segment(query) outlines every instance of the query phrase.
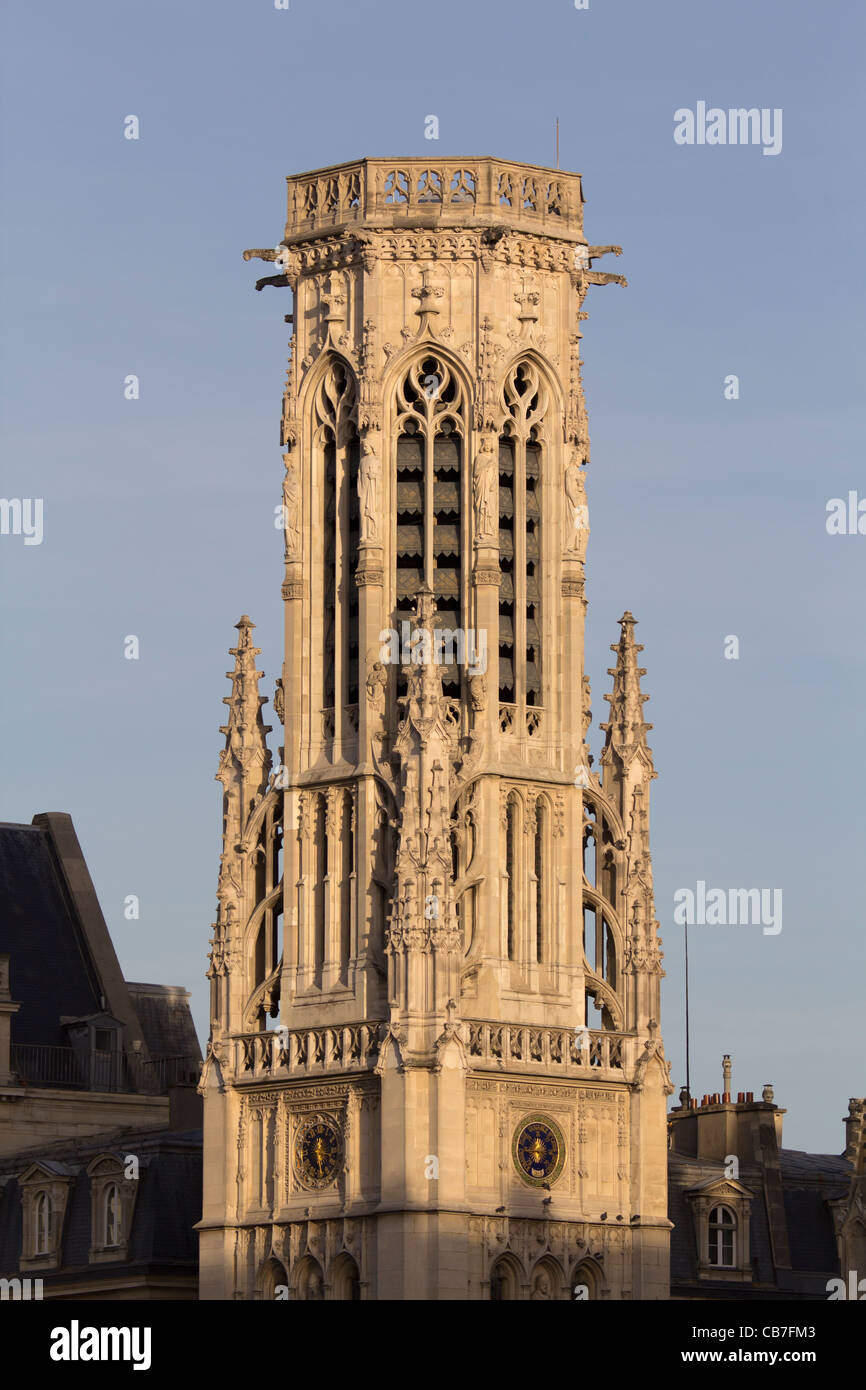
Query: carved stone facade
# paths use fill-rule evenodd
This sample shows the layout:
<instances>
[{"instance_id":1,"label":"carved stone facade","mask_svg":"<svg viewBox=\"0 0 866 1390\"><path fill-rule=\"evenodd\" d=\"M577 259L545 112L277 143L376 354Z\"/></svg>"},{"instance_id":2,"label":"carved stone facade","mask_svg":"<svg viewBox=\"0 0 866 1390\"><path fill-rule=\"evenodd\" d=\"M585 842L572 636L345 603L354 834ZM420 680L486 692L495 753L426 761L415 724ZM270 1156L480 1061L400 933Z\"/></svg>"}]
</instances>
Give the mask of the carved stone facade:
<instances>
[{"instance_id":1,"label":"carved stone facade","mask_svg":"<svg viewBox=\"0 0 866 1390\"><path fill-rule=\"evenodd\" d=\"M586 245L579 175L488 159L441 163L365 160L290 178L287 228L277 250L246 252L280 267L258 284L292 289L294 333L282 409L285 655L280 677L281 766L272 773L249 618L241 619L219 778L224 787L224 838L211 960L212 1032L205 1069L205 1204L200 1230L202 1298L502 1299L668 1297L665 1098L671 1089L659 1031L661 952L653 905L648 809L652 768L631 613L622 617L601 771L588 770L588 695L584 671L587 434L578 330L588 286L623 279L591 269L593 260L619 248Z\"/></svg>"}]
</instances>

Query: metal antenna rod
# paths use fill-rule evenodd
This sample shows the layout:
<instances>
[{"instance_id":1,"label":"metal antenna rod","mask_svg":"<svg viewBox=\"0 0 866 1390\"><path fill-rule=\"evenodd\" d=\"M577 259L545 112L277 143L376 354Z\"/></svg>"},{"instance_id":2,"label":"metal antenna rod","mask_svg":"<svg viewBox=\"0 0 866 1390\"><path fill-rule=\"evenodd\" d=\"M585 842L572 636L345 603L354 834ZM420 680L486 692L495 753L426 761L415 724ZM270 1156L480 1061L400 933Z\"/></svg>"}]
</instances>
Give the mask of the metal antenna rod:
<instances>
[{"instance_id":1,"label":"metal antenna rod","mask_svg":"<svg viewBox=\"0 0 866 1390\"><path fill-rule=\"evenodd\" d=\"M684 923L685 945L685 1087L690 1103L692 1098L691 1075L688 1063L688 923Z\"/></svg>"},{"instance_id":2,"label":"metal antenna rod","mask_svg":"<svg viewBox=\"0 0 866 1390\"><path fill-rule=\"evenodd\" d=\"M558 170L560 166L559 149L559 118L556 118L555 129L555 165Z\"/></svg>"}]
</instances>

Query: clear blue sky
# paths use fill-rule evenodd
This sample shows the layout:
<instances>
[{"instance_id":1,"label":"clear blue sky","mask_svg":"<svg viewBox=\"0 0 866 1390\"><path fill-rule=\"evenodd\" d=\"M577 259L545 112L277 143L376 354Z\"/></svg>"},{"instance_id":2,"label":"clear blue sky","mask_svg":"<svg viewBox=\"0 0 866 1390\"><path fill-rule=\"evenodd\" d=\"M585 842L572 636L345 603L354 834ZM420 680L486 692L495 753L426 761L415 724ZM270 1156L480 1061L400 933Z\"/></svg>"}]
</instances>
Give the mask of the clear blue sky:
<instances>
[{"instance_id":1,"label":"clear blue sky","mask_svg":"<svg viewBox=\"0 0 866 1390\"><path fill-rule=\"evenodd\" d=\"M21 822L48 808L71 812L127 978L191 987L200 1032L206 1036L205 956L214 912L221 806L216 772L234 622L246 611L255 619L269 695L281 661L281 541L272 524L283 473L277 439L289 296L251 288L261 268L241 261L244 247L276 245L283 231L285 174L370 154L485 154L551 164L555 117L561 118L561 165L583 172L589 240L621 243L629 289L591 289L583 347L591 434L588 662L596 719L604 717L609 649L625 607L639 619L657 769L652 812L657 903L666 959L662 1027L677 1086L683 1082L682 929L673 925L673 892L696 885L782 888L784 930L696 927L691 934L694 1092L721 1090L721 1053L732 1053L735 1091L774 1082L788 1145L838 1153L848 1096L866 1094L864 1031L864 537L826 534L826 501L866 487L863 459L863 8L856 1L732 0L723 5L615 0L480 3L300 0L277 12L270 0L19 2L6 7L3 41L3 496L44 498L44 543L1 536L4 761L0 818ZM783 151L674 144L674 110L706 104L783 109ZM126 374L140 375L141 400L123 400ZM439 115L440 142L424 141L425 115ZM140 117L140 141L123 139L125 115ZM125 635L140 637L140 661L123 659ZM740 400L723 399L726 374L740 376ZM740 637L740 660L723 659L725 635ZM140 920L123 919L126 895L140 896Z\"/></svg>"}]
</instances>

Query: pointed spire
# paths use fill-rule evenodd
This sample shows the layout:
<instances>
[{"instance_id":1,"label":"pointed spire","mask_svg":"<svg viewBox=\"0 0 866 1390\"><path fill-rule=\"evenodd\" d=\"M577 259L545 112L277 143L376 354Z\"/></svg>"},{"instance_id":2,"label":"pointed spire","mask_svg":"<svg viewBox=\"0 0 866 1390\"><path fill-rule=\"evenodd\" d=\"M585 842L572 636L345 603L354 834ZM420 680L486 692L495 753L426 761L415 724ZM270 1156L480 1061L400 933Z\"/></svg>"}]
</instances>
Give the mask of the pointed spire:
<instances>
[{"instance_id":1,"label":"pointed spire","mask_svg":"<svg viewBox=\"0 0 866 1390\"><path fill-rule=\"evenodd\" d=\"M261 649L253 647L251 633L255 626L247 615L243 615L236 627L239 632L238 646L228 650L235 658L234 670L225 674L232 682L232 692L222 700L229 708L228 723L219 729L226 737L226 745L221 755L217 778L227 789L237 772L251 784L245 790L247 797L266 790L272 758L266 743L266 735L272 728L263 724L261 708L268 698L259 694L258 682L264 673L256 669L256 659Z\"/></svg>"},{"instance_id":2,"label":"pointed spire","mask_svg":"<svg viewBox=\"0 0 866 1390\"><path fill-rule=\"evenodd\" d=\"M634 642L634 628L637 623L630 611L626 611L620 620L621 634L619 642L611 647L617 658L615 668L608 668L608 674L614 678L614 691L603 697L610 703L609 720L599 725L606 733L605 750L613 744L626 747L637 745L649 751L645 735L653 726L643 720L643 705L650 697L641 692L640 679L647 671L637 665L637 655L643 650L643 646Z\"/></svg>"}]
</instances>

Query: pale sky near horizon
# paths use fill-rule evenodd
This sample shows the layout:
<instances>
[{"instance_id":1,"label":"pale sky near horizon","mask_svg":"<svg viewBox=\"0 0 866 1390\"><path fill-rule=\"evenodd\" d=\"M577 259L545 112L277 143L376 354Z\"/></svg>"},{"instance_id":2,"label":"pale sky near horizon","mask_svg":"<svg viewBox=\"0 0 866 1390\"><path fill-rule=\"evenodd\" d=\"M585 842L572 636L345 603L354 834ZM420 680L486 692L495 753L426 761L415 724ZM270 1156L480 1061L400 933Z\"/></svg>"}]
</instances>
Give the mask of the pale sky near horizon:
<instances>
[{"instance_id":1,"label":"pale sky near horizon","mask_svg":"<svg viewBox=\"0 0 866 1390\"><path fill-rule=\"evenodd\" d=\"M658 779L652 789L652 851L665 966L661 1026L677 1089L684 1081L682 928L674 924L674 893L694 886L781 889L783 928L694 926L690 935L693 1094L721 1090L721 1054L732 1054L734 1091L774 1084L789 1147L839 1153L849 1096L866 1096L863 775L866 734L863 616L866 535L828 535L827 501L866 493L863 447L863 11L857 3L733 0L723 6L619 0L481 4L293 0L285 12L268 0L10 4L2 20L2 496L45 499L42 544L0 534L4 757L0 820L27 822L44 809L71 813L126 977L190 987L202 1045L207 1033L206 961L220 853L221 789L215 781L235 624L245 611L254 619L268 696L280 666L282 542L272 523L282 480L278 430L290 295L252 287L264 267L241 261L244 247L276 245L284 231L285 175L366 155L491 155L549 165L558 116L562 167L583 173L588 240L625 248L602 265L628 276L629 288L591 288L583 341L590 433L587 663L596 722L606 717L610 650L625 608L637 616ZM782 150L674 143L674 112L696 106L782 110ZM124 400L124 377L140 376L140 400ZM140 637L140 661L123 659L126 635ZM140 140L123 139L126 115L139 116ZM140 920L123 919L128 894L140 896ZM439 142L424 140L426 115L439 116ZM739 376L739 400L724 399L726 375ZM724 659L725 636L739 637L739 660Z\"/></svg>"}]
</instances>

